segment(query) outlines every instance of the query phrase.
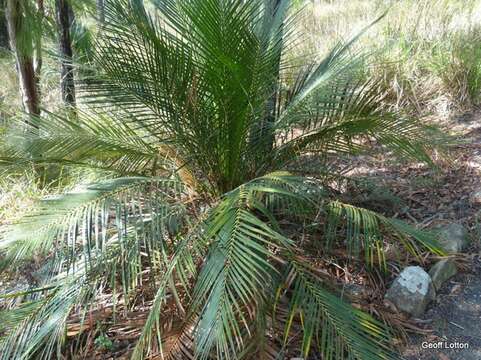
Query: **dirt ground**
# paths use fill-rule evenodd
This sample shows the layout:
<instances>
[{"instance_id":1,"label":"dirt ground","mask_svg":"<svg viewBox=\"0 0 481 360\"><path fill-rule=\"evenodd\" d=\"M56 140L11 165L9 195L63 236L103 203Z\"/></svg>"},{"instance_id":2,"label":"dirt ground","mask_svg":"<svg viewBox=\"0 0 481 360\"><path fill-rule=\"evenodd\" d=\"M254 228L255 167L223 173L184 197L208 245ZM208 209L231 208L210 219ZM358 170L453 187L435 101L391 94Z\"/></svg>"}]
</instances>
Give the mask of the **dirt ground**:
<instances>
[{"instance_id":1,"label":"dirt ground","mask_svg":"<svg viewBox=\"0 0 481 360\"><path fill-rule=\"evenodd\" d=\"M478 256L474 261L469 273L460 273L445 284L439 293L437 298L423 317L433 330L431 334L424 336L413 336L410 340L405 354L407 360L481 360L481 263ZM441 348L426 348L431 344L437 345L441 341Z\"/></svg>"},{"instance_id":2,"label":"dirt ground","mask_svg":"<svg viewBox=\"0 0 481 360\"><path fill-rule=\"evenodd\" d=\"M404 219L422 228L428 228L450 222L459 222L467 228L470 234L471 244L466 254L459 263L460 270L458 274L443 285L436 298L422 318L414 321L418 327L424 330L424 334L409 334L406 350L403 355L408 360L481 360L481 254L480 249L481 225L480 221L481 209L481 199L477 202L473 200L473 194L481 190L481 109L452 119L441 126L456 136L456 145L449 148L449 162L443 161L441 169L435 170L415 165L403 166L386 164L381 160L363 167L359 166L355 172L378 179L397 196L402 200L403 204L393 209L394 216Z\"/></svg>"}]
</instances>

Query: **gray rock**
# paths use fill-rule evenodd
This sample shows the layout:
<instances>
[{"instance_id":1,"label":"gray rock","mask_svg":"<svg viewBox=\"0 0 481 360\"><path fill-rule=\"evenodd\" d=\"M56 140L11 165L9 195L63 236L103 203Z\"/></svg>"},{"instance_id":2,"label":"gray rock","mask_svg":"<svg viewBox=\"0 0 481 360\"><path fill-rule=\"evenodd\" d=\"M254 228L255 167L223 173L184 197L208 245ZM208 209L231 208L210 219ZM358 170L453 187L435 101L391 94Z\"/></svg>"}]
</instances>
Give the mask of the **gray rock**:
<instances>
[{"instance_id":1,"label":"gray rock","mask_svg":"<svg viewBox=\"0 0 481 360\"><path fill-rule=\"evenodd\" d=\"M409 266L400 273L386 293L385 299L395 305L398 310L405 312L413 316L418 317L423 314L429 302L435 299L435 291L430 276L420 266Z\"/></svg>"},{"instance_id":2,"label":"gray rock","mask_svg":"<svg viewBox=\"0 0 481 360\"><path fill-rule=\"evenodd\" d=\"M440 289L443 283L456 274L457 270L456 266L453 261L448 259L444 259L439 261L433 265L429 272L429 274L431 277L434 287L436 291Z\"/></svg>"},{"instance_id":3,"label":"gray rock","mask_svg":"<svg viewBox=\"0 0 481 360\"><path fill-rule=\"evenodd\" d=\"M471 203L477 205L481 204L481 190L477 190L471 194L470 199Z\"/></svg>"},{"instance_id":4,"label":"gray rock","mask_svg":"<svg viewBox=\"0 0 481 360\"><path fill-rule=\"evenodd\" d=\"M464 250L465 250L469 243L468 231L461 224L455 223L452 223L436 229L439 235L439 242L441 246L446 252L450 254L462 252Z\"/></svg>"}]
</instances>

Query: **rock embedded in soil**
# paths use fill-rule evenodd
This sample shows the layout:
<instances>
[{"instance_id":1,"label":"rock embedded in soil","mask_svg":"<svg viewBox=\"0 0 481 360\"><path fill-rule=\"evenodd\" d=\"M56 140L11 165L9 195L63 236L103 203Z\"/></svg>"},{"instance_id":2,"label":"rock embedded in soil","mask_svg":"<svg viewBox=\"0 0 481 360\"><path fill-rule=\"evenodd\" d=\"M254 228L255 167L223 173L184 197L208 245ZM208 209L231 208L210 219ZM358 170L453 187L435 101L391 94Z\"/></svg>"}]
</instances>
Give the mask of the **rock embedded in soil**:
<instances>
[{"instance_id":1,"label":"rock embedded in soil","mask_svg":"<svg viewBox=\"0 0 481 360\"><path fill-rule=\"evenodd\" d=\"M481 205L481 190L474 191L471 195L470 199L471 203L477 205Z\"/></svg>"},{"instance_id":2,"label":"rock embedded in soil","mask_svg":"<svg viewBox=\"0 0 481 360\"><path fill-rule=\"evenodd\" d=\"M437 229L436 229L439 235L439 242L441 246L447 253L451 254L455 253L459 253L466 249L469 243L468 231L461 224L455 223L451 223Z\"/></svg>"},{"instance_id":3,"label":"rock embedded in soil","mask_svg":"<svg viewBox=\"0 0 481 360\"><path fill-rule=\"evenodd\" d=\"M364 298L367 294L367 290L364 286L352 283L350 284L346 284L343 289L343 293L349 298L352 300L358 300Z\"/></svg>"},{"instance_id":4,"label":"rock embedded in soil","mask_svg":"<svg viewBox=\"0 0 481 360\"><path fill-rule=\"evenodd\" d=\"M457 273L457 268L453 261L449 259L445 259L439 261L433 265L429 272L430 277L431 275L432 282L436 291L440 289L443 283L445 282Z\"/></svg>"},{"instance_id":5,"label":"rock embedded in soil","mask_svg":"<svg viewBox=\"0 0 481 360\"><path fill-rule=\"evenodd\" d=\"M413 316L418 317L423 314L430 301L434 300L435 296L435 291L430 276L425 270L418 266L409 266L404 269L394 281L393 283L386 293L385 299L395 305L397 309Z\"/></svg>"}]
</instances>

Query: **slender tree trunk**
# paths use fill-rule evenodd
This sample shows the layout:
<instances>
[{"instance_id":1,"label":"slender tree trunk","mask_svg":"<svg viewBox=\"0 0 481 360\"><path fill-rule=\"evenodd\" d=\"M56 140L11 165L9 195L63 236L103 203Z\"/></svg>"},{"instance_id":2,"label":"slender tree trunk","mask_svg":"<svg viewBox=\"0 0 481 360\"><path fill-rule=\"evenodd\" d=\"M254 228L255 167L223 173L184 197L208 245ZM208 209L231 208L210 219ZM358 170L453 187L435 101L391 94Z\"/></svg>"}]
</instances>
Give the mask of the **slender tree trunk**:
<instances>
[{"instance_id":1,"label":"slender tree trunk","mask_svg":"<svg viewBox=\"0 0 481 360\"><path fill-rule=\"evenodd\" d=\"M56 0L56 15L58 28L59 44L61 59L61 84L62 100L68 105L75 106L75 92L74 75L72 63L72 48L70 32L70 28L73 21L73 13L67 0Z\"/></svg>"},{"instance_id":2,"label":"slender tree trunk","mask_svg":"<svg viewBox=\"0 0 481 360\"><path fill-rule=\"evenodd\" d=\"M35 78L37 85L38 97L41 98L40 89L40 81L41 71L43 63L42 56L42 36L41 31L37 31L39 32L34 36L34 66ZM37 12L36 14L37 18L36 21L40 28L45 15L44 4L44 0L36 0L36 8Z\"/></svg>"},{"instance_id":3,"label":"slender tree trunk","mask_svg":"<svg viewBox=\"0 0 481 360\"><path fill-rule=\"evenodd\" d=\"M24 108L27 113L33 115L40 115L38 83L36 77L33 58L33 45L26 40L22 41L19 35L26 32L24 15L22 12L22 0L6 0L6 15L11 49L14 51L15 55L20 87Z\"/></svg>"},{"instance_id":4,"label":"slender tree trunk","mask_svg":"<svg viewBox=\"0 0 481 360\"><path fill-rule=\"evenodd\" d=\"M6 7L5 0L0 0L0 48L9 48L9 41L7 25L6 19L5 8Z\"/></svg>"}]
</instances>

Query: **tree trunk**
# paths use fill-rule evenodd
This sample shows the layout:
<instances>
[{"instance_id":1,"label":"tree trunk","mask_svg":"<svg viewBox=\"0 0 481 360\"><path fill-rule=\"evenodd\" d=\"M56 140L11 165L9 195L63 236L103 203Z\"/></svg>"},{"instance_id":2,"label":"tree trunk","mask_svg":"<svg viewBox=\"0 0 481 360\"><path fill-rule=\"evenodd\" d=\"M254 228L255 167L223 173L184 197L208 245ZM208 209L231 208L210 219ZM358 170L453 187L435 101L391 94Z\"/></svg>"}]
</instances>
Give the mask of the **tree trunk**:
<instances>
[{"instance_id":1,"label":"tree trunk","mask_svg":"<svg viewBox=\"0 0 481 360\"><path fill-rule=\"evenodd\" d=\"M7 25L6 19L5 8L5 0L0 0L0 48L4 48L8 49L9 47L9 41Z\"/></svg>"},{"instance_id":2,"label":"tree trunk","mask_svg":"<svg viewBox=\"0 0 481 360\"><path fill-rule=\"evenodd\" d=\"M42 31L37 31L33 38L34 46L34 66L35 78L37 90L37 95L40 100L41 95L40 90L40 85L41 71L43 63L42 56ZM44 0L36 0L36 21L38 25L37 29L41 29L44 16L45 16L44 4Z\"/></svg>"},{"instance_id":3,"label":"tree trunk","mask_svg":"<svg viewBox=\"0 0 481 360\"><path fill-rule=\"evenodd\" d=\"M70 28L73 21L73 13L67 0L56 0L56 14L58 29L59 45L61 57L61 89L63 101L68 105L75 106L75 92L74 75L72 63L72 48L70 32Z\"/></svg>"},{"instance_id":4,"label":"tree trunk","mask_svg":"<svg viewBox=\"0 0 481 360\"><path fill-rule=\"evenodd\" d=\"M14 51L15 55L22 101L26 112L31 115L40 115L39 96L37 77L36 77L33 58L33 45L29 39L25 40L25 37L20 37L21 34L26 32L25 19L22 12L22 0L6 0L6 16L11 49Z\"/></svg>"}]
</instances>

